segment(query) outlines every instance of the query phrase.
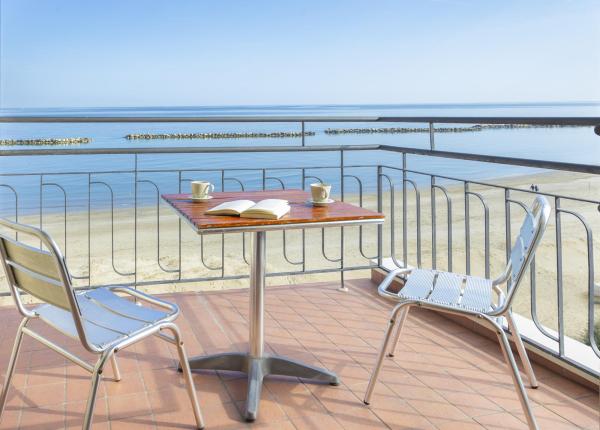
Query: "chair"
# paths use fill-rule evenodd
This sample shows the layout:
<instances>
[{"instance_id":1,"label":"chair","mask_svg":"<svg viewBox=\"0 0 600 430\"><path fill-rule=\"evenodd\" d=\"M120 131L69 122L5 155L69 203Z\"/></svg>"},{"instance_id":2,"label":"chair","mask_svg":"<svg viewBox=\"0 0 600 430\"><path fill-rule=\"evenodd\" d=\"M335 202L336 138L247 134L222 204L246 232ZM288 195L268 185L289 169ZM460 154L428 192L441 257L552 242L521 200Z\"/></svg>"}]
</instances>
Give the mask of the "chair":
<instances>
[{"instance_id":1,"label":"chair","mask_svg":"<svg viewBox=\"0 0 600 430\"><path fill-rule=\"evenodd\" d=\"M402 268L391 271L378 288L379 295L400 302L393 309L381 348L365 394L364 403L369 404L386 352L391 345L388 355L392 357L410 307L417 306L441 312L464 316L484 323L493 329L497 334L504 357L511 371L512 379L530 428L534 430L538 428L532 409L507 337L502 327L502 317L506 318L513 339L532 388L537 388L538 384L521 338L511 312L511 305L524 274L530 263L547 224L551 210L550 205L545 197L537 196L532 206L527 212L523 225L512 249L510 259L502 275L495 280L434 270ZM399 275L404 276L407 281L397 294L388 290L389 284ZM499 287L507 282L507 294ZM493 292L498 296L494 303Z\"/></svg>"},{"instance_id":2,"label":"chair","mask_svg":"<svg viewBox=\"0 0 600 430\"><path fill-rule=\"evenodd\" d=\"M96 396L100 379L107 361L111 362L115 380L121 380L115 354L119 351L152 335L176 345L197 427L201 429L204 425L180 331L173 322L179 314L179 308L175 305L126 287L99 288L80 292L74 292L65 260L56 244L48 234L37 228L0 219L0 226L13 232L17 238L23 235L38 239L44 247L34 248L0 233L0 258L7 277L9 288L19 311L24 317L18 329L0 398L0 419L4 409L11 380L14 373L23 335L28 335L91 373L91 386L84 417L82 428L86 430L91 428ZM30 320L37 318L66 335L79 340L85 349L99 356L96 364L92 365L27 327ZM20 298L24 291L44 303L32 309L26 308ZM121 296L127 295L135 299L137 304Z\"/></svg>"}]
</instances>

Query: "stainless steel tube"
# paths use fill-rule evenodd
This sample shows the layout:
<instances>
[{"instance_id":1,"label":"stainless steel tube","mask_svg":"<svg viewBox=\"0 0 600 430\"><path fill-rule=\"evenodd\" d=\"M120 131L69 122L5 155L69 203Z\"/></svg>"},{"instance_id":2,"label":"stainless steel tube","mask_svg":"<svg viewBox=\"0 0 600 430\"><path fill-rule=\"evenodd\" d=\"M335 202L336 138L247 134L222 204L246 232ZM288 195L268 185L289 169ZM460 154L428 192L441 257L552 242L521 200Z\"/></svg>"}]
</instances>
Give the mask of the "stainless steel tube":
<instances>
[{"instance_id":1,"label":"stainless steel tube","mask_svg":"<svg viewBox=\"0 0 600 430\"><path fill-rule=\"evenodd\" d=\"M266 231L258 231L253 233L252 255L250 281L250 287L249 330L250 356L254 358L262 358L264 350L264 297L265 275L265 256Z\"/></svg>"}]
</instances>

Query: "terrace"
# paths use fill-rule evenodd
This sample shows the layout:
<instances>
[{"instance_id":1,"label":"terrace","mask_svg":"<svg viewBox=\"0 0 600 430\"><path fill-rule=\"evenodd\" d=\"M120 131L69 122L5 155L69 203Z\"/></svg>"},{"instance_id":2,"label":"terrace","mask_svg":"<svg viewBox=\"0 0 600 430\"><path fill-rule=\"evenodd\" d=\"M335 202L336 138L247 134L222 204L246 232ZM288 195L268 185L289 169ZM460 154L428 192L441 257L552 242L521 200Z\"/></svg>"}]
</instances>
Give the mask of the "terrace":
<instances>
[{"instance_id":1,"label":"terrace","mask_svg":"<svg viewBox=\"0 0 600 430\"><path fill-rule=\"evenodd\" d=\"M592 233L599 230L598 166L436 150L436 126L486 124L558 126L594 126L598 118L49 118L3 117L0 122L123 123L294 123L303 132L307 126L323 123L425 124L429 129L429 148L382 145L308 145L302 132L301 145L3 150L0 155L18 164L27 157L48 157L47 170L22 170L0 173L3 217L40 226L53 235L65 253L78 289L117 284L130 285L177 303L183 312L178 322L190 355L246 350L249 306L247 289L250 242L247 233L197 237L161 200L159 195L187 191L193 178L208 178L224 191L305 188L311 181L333 182L336 198L385 213L384 226L356 226L269 233L265 330L266 350L334 370L342 379L339 387L271 377L264 386L258 421L247 425L241 413L245 396L246 377L226 372L197 372L194 379L208 428L476 428L528 428L494 335L476 324L420 310L411 313L395 358L387 358L372 403L367 407L362 400L392 304L377 295L377 284L390 269L410 265L494 277L505 264L523 212L535 194L545 195L554 206L550 224L515 305L519 325L541 386L528 391L540 428L598 428L600 356L593 329L598 322L594 291L598 251ZM123 381L103 380L93 428L192 428L193 418L180 375L176 373L176 353L166 345L150 340L119 353ZM79 428L89 387L88 374L28 338L0 428ZM435 171L439 160L537 169L535 174L553 174L540 191L525 186L532 176L486 181ZM4 373L20 317L6 296L0 362ZM113 157L115 169L96 171L86 162L92 157ZM46 330L58 343L87 356L76 344ZM240 164L239 155L259 157L262 165ZM173 157L183 154L191 159L186 166ZM261 157L265 154L282 158L273 164ZM212 155L210 166L201 160Z\"/></svg>"}]
</instances>

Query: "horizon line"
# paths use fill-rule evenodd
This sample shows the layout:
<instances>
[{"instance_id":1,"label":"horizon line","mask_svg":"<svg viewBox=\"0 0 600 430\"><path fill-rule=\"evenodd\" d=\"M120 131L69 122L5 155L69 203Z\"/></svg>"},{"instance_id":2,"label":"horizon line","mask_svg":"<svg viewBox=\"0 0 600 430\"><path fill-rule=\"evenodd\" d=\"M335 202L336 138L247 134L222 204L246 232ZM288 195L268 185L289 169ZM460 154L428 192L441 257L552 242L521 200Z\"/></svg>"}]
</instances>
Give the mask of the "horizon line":
<instances>
[{"instance_id":1,"label":"horizon line","mask_svg":"<svg viewBox=\"0 0 600 430\"><path fill-rule=\"evenodd\" d=\"M538 102L534 101L530 102L463 102L451 103L447 102L419 103L349 103L317 104L312 103L308 104L233 104L229 105L225 104L221 105L164 105L130 106L65 106L13 107L0 107L0 111L11 110L25 110L48 109L64 110L71 109L171 109L180 108L178 109L218 108L265 108L269 107L288 108L300 107L304 108L309 107L409 107L416 108L437 107L460 106L552 106L561 105L565 106L584 105L600 105L600 100L589 100L585 101L543 101Z\"/></svg>"}]
</instances>

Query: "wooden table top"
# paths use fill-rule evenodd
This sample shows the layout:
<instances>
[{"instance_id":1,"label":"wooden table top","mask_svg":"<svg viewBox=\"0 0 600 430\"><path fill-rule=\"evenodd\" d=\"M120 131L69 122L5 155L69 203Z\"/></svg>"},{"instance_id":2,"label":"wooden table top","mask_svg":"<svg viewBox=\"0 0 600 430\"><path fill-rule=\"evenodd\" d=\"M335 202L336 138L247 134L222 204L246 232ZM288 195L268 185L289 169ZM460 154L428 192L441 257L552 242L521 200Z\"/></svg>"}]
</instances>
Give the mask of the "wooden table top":
<instances>
[{"instance_id":1,"label":"wooden table top","mask_svg":"<svg viewBox=\"0 0 600 430\"><path fill-rule=\"evenodd\" d=\"M352 225L372 223L383 223L385 216L380 213L345 202L337 201L326 206L316 207L306 202L310 199L310 193L300 190L272 190L268 191L234 192L221 192L213 193L213 199L203 202L196 202L192 201L189 194L179 194L163 195L162 198L175 209L179 216L186 220L198 233L213 233L270 230L293 228L324 227L334 225ZM204 214L207 210L226 201L245 199L257 202L268 198L286 199L292 208L288 214L277 220L241 218L237 216L213 216Z\"/></svg>"}]
</instances>

